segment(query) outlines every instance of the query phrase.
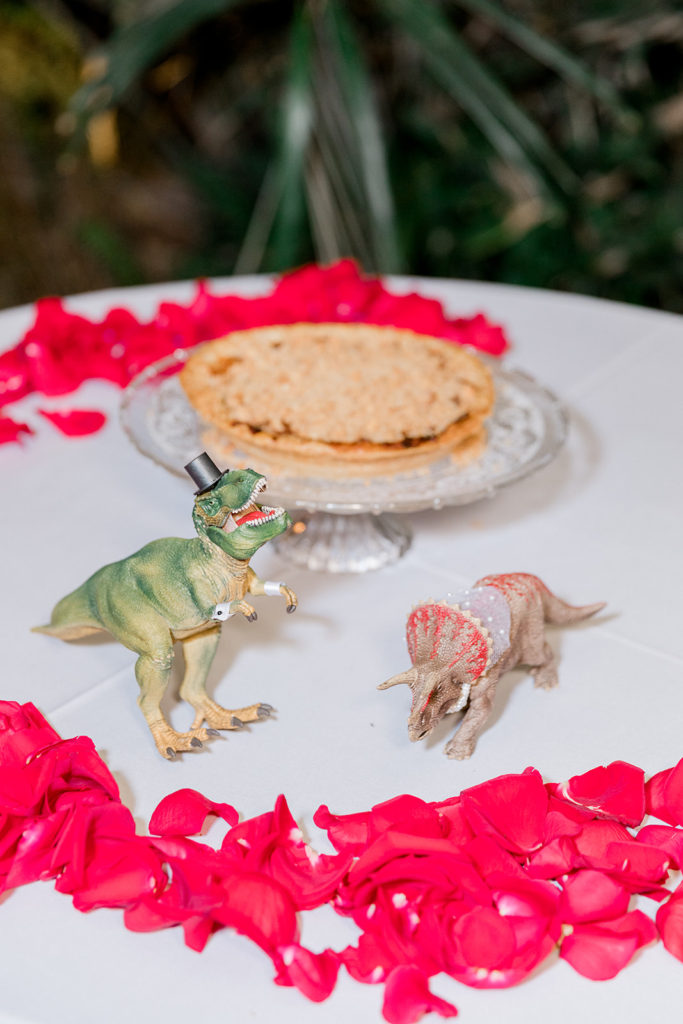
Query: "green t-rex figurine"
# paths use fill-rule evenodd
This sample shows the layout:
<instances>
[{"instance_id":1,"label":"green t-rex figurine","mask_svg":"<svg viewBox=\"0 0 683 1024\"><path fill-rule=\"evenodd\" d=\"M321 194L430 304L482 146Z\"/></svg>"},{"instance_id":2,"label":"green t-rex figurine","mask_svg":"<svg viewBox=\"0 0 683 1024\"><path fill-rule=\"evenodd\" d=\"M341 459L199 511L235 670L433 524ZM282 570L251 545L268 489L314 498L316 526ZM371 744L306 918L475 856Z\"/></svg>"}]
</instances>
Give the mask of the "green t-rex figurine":
<instances>
[{"instance_id":1,"label":"green t-rex figurine","mask_svg":"<svg viewBox=\"0 0 683 1024\"><path fill-rule=\"evenodd\" d=\"M258 617L245 595L283 595L290 613L297 608L297 596L286 584L261 580L249 566L249 559L265 542L284 532L291 523L287 511L255 503L266 484L265 478L251 469L220 472L204 452L185 467L200 488L196 493L192 519L198 536L192 539L166 538L153 541L126 559L104 566L55 606L50 623L33 630L73 641L99 631L109 631L118 641L138 655L135 672L140 689L138 701L161 755L171 760L177 752L198 748L216 730L241 728L244 724L268 717L273 707L259 702L233 711L223 708L207 695L205 683L220 638L221 622L239 612L252 622ZM186 669L179 693L197 712L189 732L178 733L164 719L160 704L170 678L175 640L182 643Z\"/></svg>"}]
</instances>

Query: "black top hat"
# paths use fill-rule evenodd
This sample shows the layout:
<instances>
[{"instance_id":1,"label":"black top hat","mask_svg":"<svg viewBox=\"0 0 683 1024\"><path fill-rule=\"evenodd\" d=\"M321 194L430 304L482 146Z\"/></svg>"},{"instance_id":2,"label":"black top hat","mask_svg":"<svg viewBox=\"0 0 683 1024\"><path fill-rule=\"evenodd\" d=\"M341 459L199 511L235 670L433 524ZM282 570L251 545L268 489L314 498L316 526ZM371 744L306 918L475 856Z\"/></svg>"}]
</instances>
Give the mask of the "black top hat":
<instances>
[{"instance_id":1,"label":"black top hat","mask_svg":"<svg viewBox=\"0 0 683 1024\"><path fill-rule=\"evenodd\" d=\"M203 452L185 465L185 469L198 488L195 494L198 495L210 490L218 483L221 478L228 470L219 470L207 453Z\"/></svg>"}]
</instances>

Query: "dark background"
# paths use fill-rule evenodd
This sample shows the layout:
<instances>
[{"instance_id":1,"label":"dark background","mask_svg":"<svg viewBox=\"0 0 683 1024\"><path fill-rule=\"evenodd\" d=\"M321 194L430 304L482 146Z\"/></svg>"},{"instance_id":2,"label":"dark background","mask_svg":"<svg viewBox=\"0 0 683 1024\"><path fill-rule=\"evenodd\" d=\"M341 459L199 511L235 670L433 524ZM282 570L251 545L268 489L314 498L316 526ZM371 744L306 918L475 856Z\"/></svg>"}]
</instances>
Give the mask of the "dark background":
<instances>
[{"instance_id":1,"label":"dark background","mask_svg":"<svg viewBox=\"0 0 683 1024\"><path fill-rule=\"evenodd\" d=\"M367 270L482 279L566 290L683 311L683 5L666 0L632 3L621 0L306 0L182 0L173 4L94 0L0 1L0 307L54 294L196 276L284 269L308 260L353 255Z\"/></svg>"}]
</instances>

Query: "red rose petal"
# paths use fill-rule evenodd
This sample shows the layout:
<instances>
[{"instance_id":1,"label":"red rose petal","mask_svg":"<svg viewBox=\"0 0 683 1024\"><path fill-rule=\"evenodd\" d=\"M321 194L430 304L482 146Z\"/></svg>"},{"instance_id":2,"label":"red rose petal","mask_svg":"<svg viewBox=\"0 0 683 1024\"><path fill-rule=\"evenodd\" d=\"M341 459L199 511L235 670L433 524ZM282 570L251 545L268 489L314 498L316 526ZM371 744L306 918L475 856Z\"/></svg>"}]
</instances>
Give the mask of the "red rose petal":
<instances>
[{"instance_id":1,"label":"red rose petal","mask_svg":"<svg viewBox=\"0 0 683 1024\"><path fill-rule=\"evenodd\" d=\"M658 887L666 878L671 865L671 859L662 849L632 841L627 843L619 842L610 843L606 849L602 864L611 874L634 892L647 892Z\"/></svg>"},{"instance_id":2,"label":"red rose petal","mask_svg":"<svg viewBox=\"0 0 683 1024\"><path fill-rule=\"evenodd\" d=\"M683 887L679 886L666 902L658 910L656 916L656 924L665 948L678 959L683 961Z\"/></svg>"},{"instance_id":3,"label":"red rose petal","mask_svg":"<svg viewBox=\"0 0 683 1024\"><path fill-rule=\"evenodd\" d=\"M519 918L527 917L542 920L550 924L557 913L559 898L559 893L556 886L547 881L521 877L504 876L493 874L486 880L493 890L496 907L502 915Z\"/></svg>"},{"instance_id":4,"label":"red rose petal","mask_svg":"<svg viewBox=\"0 0 683 1024\"><path fill-rule=\"evenodd\" d=\"M579 834L573 840L578 856L576 867L585 866L591 867L604 856L608 846L613 842L636 842L624 826L614 821L605 819L587 822Z\"/></svg>"},{"instance_id":5,"label":"red rose petal","mask_svg":"<svg viewBox=\"0 0 683 1024\"><path fill-rule=\"evenodd\" d=\"M672 826L660 825L649 825L640 829L636 837L637 841L645 843L650 846L654 846L665 852L671 859L674 865L679 868L683 865L683 830Z\"/></svg>"},{"instance_id":6,"label":"red rose petal","mask_svg":"<svg viewBox=\"0 0 683 1024\"><path fill-rule=\"evenodd\" d=\"M152 834L164 836L173 835L187 836L201 833L208 815L215 815L223 819L230 825L235 825L239 818L238 812L230 805L211 801L195 790L187 788L177 791L163 798L150 818L149 829Z\"/></svg>"},{"instance_id":7,"label":"red rose petal","mask_svg":"<svg viewBox=\"0 0 683 1024\"><path fill-rule=\"evenodd\" d=\"M499 326L491 324L483 314L478 314L469 319L460 318L455 320L452 328L459 333L456 340L461 344L468 345L494 355L501 355L508 348L508 342L503 329Z\"/></svg>"},{"instance_id":8,"label":"red rose petal","mask_svg":"<svg viewBox=\"0 0 683 1024\"><path fill-rule=\"evenodd\" d=\"M389 975L386 981L382 1012L385 1019L390 1024L414 1024L429 1012L435 1012L444 1017L453 1017L457 1015L456 1006L431 994L425 975L418 968L411 966L401 966L394 969Z\"/></svg>"},{"instance_id":9,"label":"red rose petal","mask_svg":"<svg viewBox=\"0 0 683 1024\"><path fill-rule=\"evenodd\" d=\"M107 840L99 844L95 858L89 866L84 884L73 895L73 902L76 909L87 911L101 907L126 907L136 902L146 893L155 891L165 880L160 861L148 844L144 842ZM61 888L59 879L55 886L60 891L68 891Z\"/></svg>"},{"instance_id":10,"label":"red rose petal","mask_svg":"<svg viewBox=\"0 0 683 1024\"><path fill-rule=\"evenodd\" d=\"M454 928L454 935L458 941L465 963L471 968L489 971L505 964L516 951L515 935L511 925L492 908L486 907L475 907L460 918Z\"/></svg>"},{"instance_id":11,"label":"red rose petal","mask_svg":"<svg viewBox=\"0 0 683 1024\"><path fill-rule=\"evenodd\" d=\"M298 910L311 909L329 901L333 896L346 874L351 863L351 855L343 853L332 856L318 854L302 842L284 847L280 845L274 849L267 866L268 873L286 887L292 897Z\"/></svg>"},{"instance_id":12,"label":"red rose petal","mask_svg":"<svg viewBox=\"0 0 683 1024\"><path fill-rule=\"evenodd\" d=\"M313 815L313 821L318 827L327 831L330 841L336 850L353 854L358 854L362 852L368 842L368 823L370 816L370 812L365 812L343 815L333 815L326 805L321 805Z\"/></svg>"},{"instance_id":13,"label":"red rose petal","mask_svg":"<svg viewBox=\"0 0 683 1024\"><path fill-rule=\"evenodd\" d=\"M597 767L581 775L572 777L565 785L559 787L560 794L566 799L590 811L596 816L611 818L626 825L636 826L640 824L645 812L644 771L626 762L616 761L605 767Z\"/></svg>"},{"instance_id":14,"label":"red rose petal","mask_svg":"<svg viewBox=\"0 0 683 1024\"><path fill-rule=\"evenodd\" d=\"M394 953L388 949L383 935L374 932L361 932L356 948L348 945L339 955L341 961L350 975L357 981L367 984L376 984L384 981L389 973L397 964Z\"/></svg>"},{"instance_id":15,"label":"red rose petal","mask_svg":"<svg viewBox=\"0 0 683 1024\"><path fill-rule=\"evenodd\" d=\"M441 838L445 832L441 818L435 808L415 796L404 794L373 807L368 822L368 840L371 841L390 830L395 833Z\"/></svg>"},{"instance_id":16,"label":"red rose petal","mask_svg":"<svg viewBox=\"0 0 683 1024\"><path fill-rule=\"evenodd\" d=\"M567 879L563 886L559 912L563 921L574 923L597 921L619 917L627 911L631 894L621 885L599 871L588 869L578 872Z\"/></svg>"},{"instance_id":17,"label":"red rose petal","mask_svg":"<svg viewBox=\"0 0 683 1024\"><path fill-rule=\"evenodd\" d=\"M385 1017L408 1022L431 1010L453 1015L454 1007L430 994L426 978L443 970L470 987L499 988L520 983L555 948L564 922L561 955L587 978L612 978L658 931L641 911L627 911L630 892L666 900L657 913L657 926L667 949L683 960L683 887L672 893L662 885L683 847L683 829L646 825L635 839L617 818L634 817L634 786L620 787L604 768L584 775L570 795L584 800L583 807L556 797L554 786L543 787L536 770L490 780L452 799L430 804L406 794L378 805L367 813L337 818L321 807L320 821L338 831L340 845L355 849L324 857L307 847L283 796L271 811L232 827L218 851L175 832L201 829L207 814L221 813L229 822L237 820L234 809L183 789L162 800L151 821L160 838L136 836L131 813L121 804L116 783L86 737L62 741L33 706L0 701L0 891L40 878L56 878L56 889L70 894L77 908L123 907L126 926L140 932L181 925L187 945L200 952L214 931L229 925L252 939L273 958L278 984L295 986L309 998L320 1001L332 992L340 960L355 979L371 983L386 981ZM362 930L356 946L317 954L299 945L296 908L312 908L333 897L335 909L352 917ZM656 777L650 793L670 810L677 800L678 767ZM639 769L626 771L632 782Z\"/></svg>"},{"instance_id":18,"label":"red rose petal","mask_svg":"<svg viewBox=\"0 0 683 1024\"><path fill-rule=\"evenodd\" d=\"M637 950L655 940L657 932L653 922L641 912L636 909L614 920L597 923L576 925L571 933L566 935L562 942L560 954L578 973L593 980L607 980L616 976L629 962Z\"/></svg>"},{"instance_id":19,"label":"red rose petal","mask_svg":"<svg viewBox=\"0 0 683 1024\"><path fill-rule=\"evenodd\" d=\"M29 702L23 705L10 701L0 701L0 769L6 765L24 765L29 757L45 747L60 741L60 737L34 705Z\"/></svg>"},{"instance_id":20,"label":"red rose petal","mask_svg":"<svg viewBox=\"0 0 683 1024\"><path fill-rule=\"evenodd\" d=\"M459 847L463 846L474 837L474 833L468 824L461 797L459 796L444 801L436 802L431 805L437 812L442 822L442 830L452 843Z\"/></svg>"},{"instance_id":21,"label":"red rose petal","mask_svg":"<svg viewBox=\"0 0 683 1024\"><path fill-rule=\"evenodd\" d=\"M30 383L26 358L22 346L18 346L0 354L0 406L20 400L33 389Z\"/></svg>"},{"instance_id":22,"label":"red rose petal","mask_svg":"<svg viewBox=\"0 0 683 1024\"><path fill-rule=\"evenodd\" d=\"M309 1000L320 1002L328 998L335 986L340 964L339 955L328 949L317 955L296 943L279 949L278 954L281 961L275 983L297 987Z\"/></svg>"},{"instance_id":23,"label":"red rose petal","mask_svg":"<svg viewBox=\"0 0 683 1024\"><path fill-rule=\"evenodd\" d=\"M558 838L575 836L579 834L584 824L594 817L591 813L575 805L568 804L563 800L558 800L551 794L548 805L548 812L546 816L544 832L544 843L549 843Z\"/></svg>"},{"instance_id":24,"label":"red rose petal","mask_svg":"<svg viewBox=\"0 0 683 1024\"><path fill-rule=\"evenodd\" d=\"M106 416L101 412L96 410L76 409L50 410L39 409L40 414L49 421L63 434L70 437L85 436L99 431L106 422Z\"/></svg>"},{"instance_id":25,"label":"red rose petal","mask_svg":"<svg viewBox=\"0 0 683 1024\"><path fill-rule=\"evenodd\" d=\"M12 418L5 416L0 416L0 444L16 442L21 442L22 438L22 434L32 435L34 432L27 424L13 420Z\"/></svg>"},{"instance_id":26,"label":"red rose petal","mask_svg":"<svg viewBox=\"0 0 683 1024\"><path fill-rule=\"evenodd\" d=\"M466 892L473 901L482 902L490 901L490 891L474 868L460 855L447 840L419 836L397 835L390 832L374 842L349 870L343 895L353 905L359 906L359 893L362 900L371 895L375 888L389 882L408 882L415 879L443 889Z\"/></svg>"},{"instance_id":27,"label":"red rose petal","mask_svg":"<svg viewBox=\"0 0 683 1024\"><path fill-rule=\"evenodd\" d=\"M672 825L683 825L683 758L674 768L658 773L650 779L646 785L646 801L648 813Z\"/></svg>"},{"instance_id":28,"label":"red rose petal","mask_svg":"<svg viewBox=\"0 0 683 1024\"><path fill-rule=\"evenodd\" d=\"M504 775L463 791L462 796L464 810L468 821L475 833L492 835L506 849L513 853L530 853L542 846L545 820L548 807L548 796L539 773L533 769L527 769L522 775Z\"/></svg>"},{"instance_id":29,"label":"red rose petal","mask_svg":"<svg viewBox=\"0 0 683 1024\"><path fill-rule=\"evenodd\" d=\"M485 879L494 873L502 874L517 877L525 877L524 870L511 854L502 848L489 836L481 835L467 842L463 848L473 862L481 876Z\"/></svg>"},{"instance_id":30,"label":"red rose petal","mask_svg":"<svg viewBox=\"0 0 683 1024\"><path fill-rule=\"evenodd\" d=\"M298 941L298 926L294 904L284 887L267 876L255 874L233 875L224 881L222 902L215 912L216 919L250 938L265 951L272 954L279 947L290 945Z\"/></svg>"},{"instance_id":31,"label":"red rose petal","mask_svg":"<svg viewBox=\"0 0 683 1024\"><path fill-rule=\"evenodd\" d=\"M583 862L577 852L576 845L570 837L563 836L550 842L530 858L526 867L526 872L530 877L542 879L556 879L574 870L577 865Z\"/></svg>"}]
</instances>

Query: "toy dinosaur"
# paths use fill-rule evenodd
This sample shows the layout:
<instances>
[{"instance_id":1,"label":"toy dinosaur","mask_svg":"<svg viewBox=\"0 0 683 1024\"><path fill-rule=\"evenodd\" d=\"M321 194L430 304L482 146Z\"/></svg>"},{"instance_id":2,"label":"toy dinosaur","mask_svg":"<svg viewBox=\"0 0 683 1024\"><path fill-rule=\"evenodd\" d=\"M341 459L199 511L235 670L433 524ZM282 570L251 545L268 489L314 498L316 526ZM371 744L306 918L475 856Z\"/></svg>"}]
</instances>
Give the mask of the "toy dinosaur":
<instances>
[{"instance_id":1,"label":"toy dinosaur","mask_svg":"<svg viewBox=\"0 0 683 1024\"><path fill-rule=\"evenodd\" d=\"M290 613L297 607L297 595L285 584L261 580L249 566L250 557L267 541L285 531L291 522L285 510L257 504L256 499L266 487L266 478L250 469L221 472L204 452L185 467L199 489L195 494L192 516L197 535L194 539L164 538L150 543L126 559L104 566L54 607L50 623L33 630L72 641L102 630L110 632L118 641L139 655L134 669L140 689L138 701L161 755L171 760L177 752L198 748L217 730L241 728L244 724L268 717L273 707L259 702L236 710L227 710L209 698L204 685L220 638L220 622L239 612L252 622L258 617L245 595L283 595ZM179 693L197 712L189 732L178 733L164 719L160 704L170 678L174 641L182 642L186 670Z\"/></svg>"},{"instance_id":2,"label":"toy dinosaur","mask_svg":"<svg viewBox=\"0 0 683 1024\"><path fill-rule=\"evenodd\" d=\"M556 597L535 575L516 573L483 577L471 588L440 602L430 601L415 607L408 617L406 629L407 646L413 667L380 684L379 690L404 682L411 687L413 695L408 727L410 741L421 740L447 714L465 711L459 730L444 749L449 758L466 759L472 755L478 734L490 714L498 681L503 673L519 665L529 665L537 687L550 688L558 683L554 653L545 639L544 623L567 624L577 622L596 613L604 607L604 602L575 608Z\"/></svg>"}]
</instances>

